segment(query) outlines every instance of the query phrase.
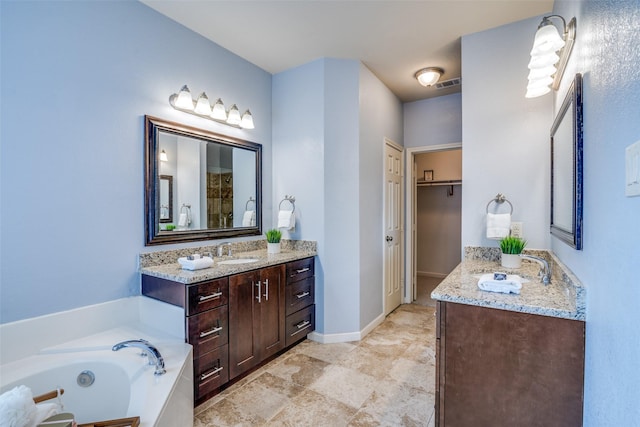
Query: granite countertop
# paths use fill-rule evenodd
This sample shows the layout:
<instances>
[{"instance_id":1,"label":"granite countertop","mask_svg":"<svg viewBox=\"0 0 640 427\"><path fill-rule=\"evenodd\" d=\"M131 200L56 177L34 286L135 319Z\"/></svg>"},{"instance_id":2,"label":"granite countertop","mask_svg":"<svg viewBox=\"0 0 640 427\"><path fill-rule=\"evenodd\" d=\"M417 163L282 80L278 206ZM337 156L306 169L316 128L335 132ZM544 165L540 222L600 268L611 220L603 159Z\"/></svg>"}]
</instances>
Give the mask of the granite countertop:
<instances>
[{"instance_id":1,"label":"granite countertop","mask_svg":"<svg viewBox=\"0 0 640 427\"><path fill-rule=\"evenodd\" d=\"M233 250L233 256L214 257L214 263L212 267L194 271L183 270L176 259L181 256L186 256L183 251L170 251L161 254L155 253L154 257L165 262L147 262L142 260L145 254L141 254L140 273L147 275L170 280L180 283L190 284L218 278L302 259L315 256L317 253L314 241L313 244L299 245L283 245L282 251L277 254L268 254L266 248L256 248L247 247L243 249L253 249L240 252ZM241 258L257 258L257 262L225 265L218 263L221 261ZM200 251L192 249L190 253L210 252L215 253L211 248L205 248L210 250Z\"/></svg>"},{"instance_id":2,"label":"granite countertop","mask_svg":"<svg viewBox=\"0 0 640 427\"><path fill-rule=\"evenodd\" d=\"M537 276L540 267L538 263L523 260L521 269L507 269L500 266L499 255L491 248L465 248L465 258L440 284L432 293L431 297L437 300L506 310L540 315L585 321L585 289L571 271L558 260L553 253L545 251L524 251L533 255L542 256L550 262L552 273L551 283L545 286ZM520 295L489 292L480 290L477 285L479 279L482 274L495 272L500 271L519 275L524 278Z\"/></svg>"}]
</instances>

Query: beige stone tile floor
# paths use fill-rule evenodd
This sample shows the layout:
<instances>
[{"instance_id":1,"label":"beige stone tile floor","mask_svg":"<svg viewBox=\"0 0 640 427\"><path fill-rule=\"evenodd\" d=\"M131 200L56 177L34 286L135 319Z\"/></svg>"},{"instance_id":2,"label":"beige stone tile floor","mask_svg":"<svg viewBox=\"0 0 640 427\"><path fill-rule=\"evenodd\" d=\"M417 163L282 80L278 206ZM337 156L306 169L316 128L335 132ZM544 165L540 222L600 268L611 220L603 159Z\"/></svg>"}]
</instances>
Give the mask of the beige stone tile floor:
<instances>
[{"instance_id":1,"label":"beige stone tile floor","mask_svg":"<svg viewBox=\"0 0 640 427\"><path fill-rule=\"evenodd\" d=\"M352 427L371 426L421 426L432 427L434 423L435 351L435 323L434 308L415 304L406 304L399 307L360 342L322 344L306 340L195 409L194 427L257 426L324 426L331 427L348 426Z\"/></svg>"}]
</instances>

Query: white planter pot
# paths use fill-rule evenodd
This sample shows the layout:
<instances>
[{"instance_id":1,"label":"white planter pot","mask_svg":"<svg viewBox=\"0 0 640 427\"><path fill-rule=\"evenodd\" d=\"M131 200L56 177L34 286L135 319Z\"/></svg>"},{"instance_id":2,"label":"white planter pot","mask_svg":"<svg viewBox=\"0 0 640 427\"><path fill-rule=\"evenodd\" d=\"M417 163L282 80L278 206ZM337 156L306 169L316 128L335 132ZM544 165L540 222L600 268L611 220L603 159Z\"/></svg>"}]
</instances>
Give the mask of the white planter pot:
<instances>
[{"instance_id":1,"label":"white planter pot","mask_svg":"<svg viewBox=\"0 0 640 427\"><path fill-rule=\"evenodd\" d=\"M267 253L270 254L276 254L281 252L281 242L275 243L269 243L268 241L267 246Z\"/></svg>"},{"instance_id":2,"label":"white planter pot","mask_svg":"<svg viewBox=\"0 0 640 427\"><path fill-rule=\"evenodd\" d=\"M502 267L509 268L520 268L521 266L521 262L522 260L518 254L506 254L502 253L501 256L501 263Z\"/></svg>"}]
</instances>

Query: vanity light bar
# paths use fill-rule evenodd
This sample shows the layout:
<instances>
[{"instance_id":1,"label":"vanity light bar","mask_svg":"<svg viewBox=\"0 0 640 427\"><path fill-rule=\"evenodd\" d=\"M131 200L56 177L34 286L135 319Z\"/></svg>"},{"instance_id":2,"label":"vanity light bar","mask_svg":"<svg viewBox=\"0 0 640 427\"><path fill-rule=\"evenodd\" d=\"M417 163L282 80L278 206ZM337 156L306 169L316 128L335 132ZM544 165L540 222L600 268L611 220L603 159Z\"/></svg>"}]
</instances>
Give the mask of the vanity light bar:
<instances>
[{"instance_id":1,"label":"vanity light bar","mask_svg":"<svg viewBox=\"0 0 640 427\"><path fill-rule=\"evenodd\" d=\"M169 103L174 109L200 117L241 129L255 129L251 112L248 108L241 116L238 108L235 103L227 112L221 99L217 99L212 107L205 92L202 92L196 100L193 99L187 85L184 85L178 93L172 94L169 98Z\"/></svg>"}]
</instances>

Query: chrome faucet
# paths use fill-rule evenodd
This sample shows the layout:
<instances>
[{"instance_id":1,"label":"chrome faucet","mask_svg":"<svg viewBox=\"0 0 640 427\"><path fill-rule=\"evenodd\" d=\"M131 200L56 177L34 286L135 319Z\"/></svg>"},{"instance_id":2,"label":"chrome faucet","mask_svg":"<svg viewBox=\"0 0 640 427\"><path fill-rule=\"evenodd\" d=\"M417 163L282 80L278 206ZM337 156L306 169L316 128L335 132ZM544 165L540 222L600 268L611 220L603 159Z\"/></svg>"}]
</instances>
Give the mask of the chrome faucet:
<instances>
[{"instance_id":1,"label":"chrome faucet","mask_svg":"<svg viewBox=\"0 0 640 427\"><path fill-rule=\"evenodd\" d=\"M113 351L117 351L124 348L129 347L138 348L142 350L142 355L149 357L149 365L155 365L154 375L162 375L166 372L163 358L157 348L147 341L143 339L139 339L135 340L131 340L123 341L114 345L112 348Z\"/></svg>"},{"instance_id":2,"label":"chrome faucet","mask_svg":"<svg viewBox=\"0 0 640 427\"><path fill-rule=\"evenodd\" d=\"M551 280L551 268L547 260L543 258L537 256L521 254L520 255L521 258L531 260L536 262L540 264L541 268L538 274L538 276L543 284L548 285Z\"/></svg>"},{"instance_id":3,"label":"chrome faucet","mask_svg":"<svg viewBox=\"0 0 640 427\"><path fill-rule=\"evenodd\" d=\"M220 243L217 248L217 255L218 257L222 257L224 252L224 247L227 246L227 248L228 256L232 256L232 247L230 242L222 242L224 243Z\"/></svg>"}]
</instances>

